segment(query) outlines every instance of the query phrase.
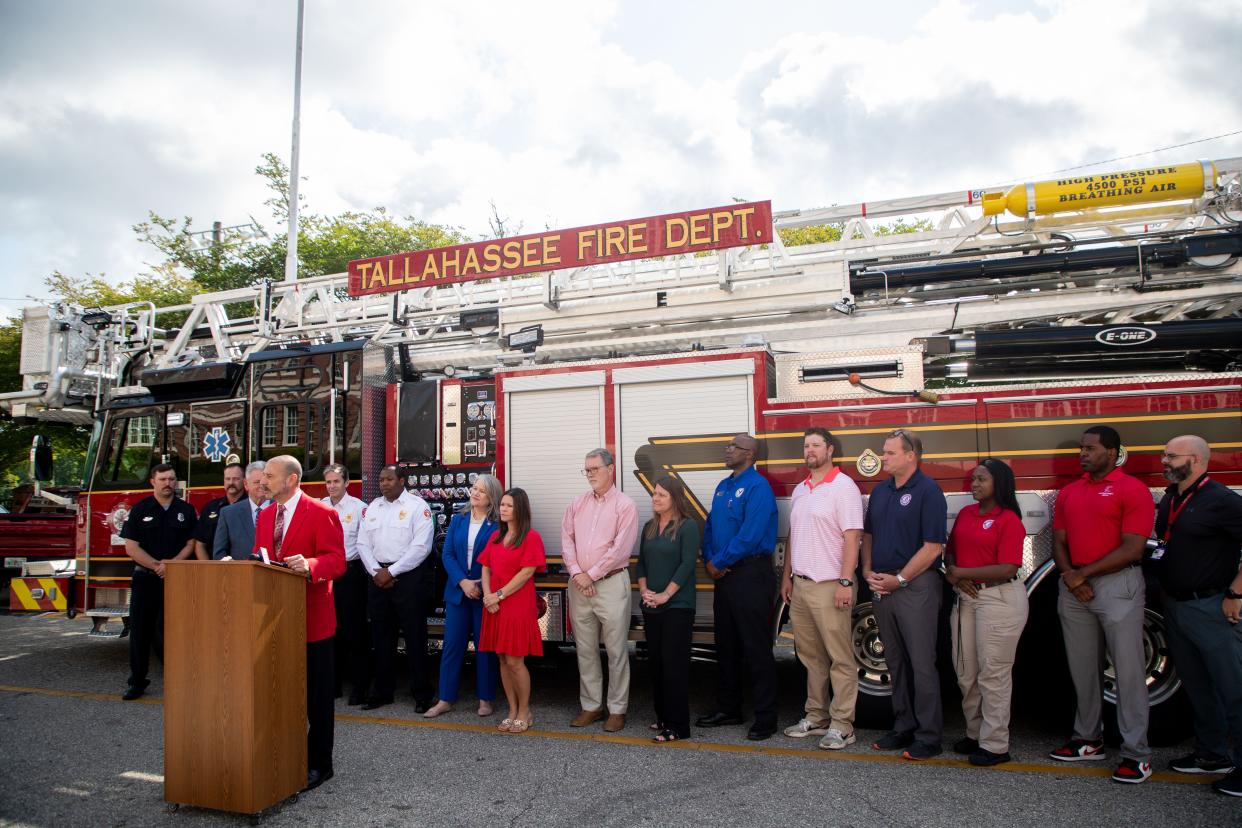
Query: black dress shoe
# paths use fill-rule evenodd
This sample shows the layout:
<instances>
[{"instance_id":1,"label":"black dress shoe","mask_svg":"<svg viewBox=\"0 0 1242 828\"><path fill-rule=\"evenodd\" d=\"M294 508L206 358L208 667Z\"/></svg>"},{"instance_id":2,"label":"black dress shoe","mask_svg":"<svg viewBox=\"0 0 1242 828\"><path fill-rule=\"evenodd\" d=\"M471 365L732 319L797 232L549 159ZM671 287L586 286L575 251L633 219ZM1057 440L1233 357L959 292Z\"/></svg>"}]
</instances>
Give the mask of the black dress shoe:
<instances>
[{"instance_id":1,"label":"black dress shoe","mask_svg":"<svg viewBox=\"0 0 1242 828\"><path fill-rule=\"evenodd\" d=\"M748 730L746 738L751 741L762 741L767 739L774 735L777 728L773 725L762 725L755 724Z\"/></svg>"},{"instance_id":2,"label":"black dress shoe","mask_svg":"<svg viewBox=\"0 0 1242 828\"><path fill-rule=\"evenodd\" d=\"M122 696L122 699L126 701L136 700L144 695L145 688L136 686L129 686Z\"/></svg>"},{"instance_id":3,"label":"black dress shoe","mask_svg":"<svg viewBox=\"0 0 1242 828\"><path fill-rule=\"evenodd\" d=\"M366 701L366 697L360 693L351 693L348 699L347 704L350 706L356 706L363 705Z\"/></svg>"},{"instance_id":4,"label":"black dress shoe","mask_svg":"<svg viewBox=\"0 0 1242 828\"><path fill-rule=\"evenodd\" d=\"M322 771L315 769L308 770L307 785L305 790L309 791L318 787L333 777L334 773L332 770Z\"/></svg>"},{"instance_id":5,"label":"black dress shoe","mask_svg":"<svg viewBox=\"0 0 1242 828\"><path fill-rule=\"evenodd\" d=\"M710 728L723 726L740 725L744 723L744 719L740 714L734 713L727 713L718 711L699 717L696 721L697 726Z\"/></svg>"},{"instance_id":6,"label":"black dress shoe","mask_svg":"<svg viewBox=\"0 0 1242 828\"><path fill-rule=\"evenodd\" d=\"M393 703L393 698L368 697L362 706L361 710L374 710Z\"/></svg>"}]
</instances>

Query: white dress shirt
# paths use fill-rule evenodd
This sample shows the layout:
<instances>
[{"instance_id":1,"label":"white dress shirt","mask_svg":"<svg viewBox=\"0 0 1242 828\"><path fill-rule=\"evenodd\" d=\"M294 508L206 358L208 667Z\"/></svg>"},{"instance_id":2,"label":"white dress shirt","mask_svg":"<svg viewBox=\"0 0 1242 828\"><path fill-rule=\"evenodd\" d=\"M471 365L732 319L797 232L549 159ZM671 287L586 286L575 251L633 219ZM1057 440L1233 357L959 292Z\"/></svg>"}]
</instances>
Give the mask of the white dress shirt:
<instances>
[{"instance_id":1,"label":"white dress shirt","mask_svg":"<svg viewBox=\"0 0 1242 828\"><path fill-rule=\"evenodd\" d=\"M369 574L374 575L385 566L393 577L411 571L424 562L430 554L433 541L435 524L428 506L424 500L405 490L395 501L389 501L381 495L368 506L357 537L358 553Z\"/></svg>"},{"instance_id":2,"label":"white dress shirt","mask_svg":"<svg viewBox=\"0 0 1242 828\"><path fill-rule=\"evenodd\" d=\"M337 513L340 519L344 534L344 542L347 561L353 561L359 558L357 539L367 505L361 500L346 492L342 497L339 503L333 504L329 495L322 498L321 502L333 507Z\"/></svg>"}]
</instances>

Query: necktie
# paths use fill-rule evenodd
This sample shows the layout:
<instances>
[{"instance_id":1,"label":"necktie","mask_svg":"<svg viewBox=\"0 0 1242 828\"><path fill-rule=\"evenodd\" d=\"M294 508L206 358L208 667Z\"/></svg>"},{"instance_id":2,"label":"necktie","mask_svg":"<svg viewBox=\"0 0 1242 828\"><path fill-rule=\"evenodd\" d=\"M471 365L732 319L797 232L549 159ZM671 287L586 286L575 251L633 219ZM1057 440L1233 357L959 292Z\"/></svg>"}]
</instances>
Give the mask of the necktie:
<instances>
[{"instance_id":1,"label":"necktie","mask_svg":"<svg viewBox=\"0 0 1242 828\"><path fill-rule=\"evenodd\" d=\"M285 518L285 506L282 504L278 504L273 533L273 544L275 556L279 559L280 555L281 544L283 539Z\"/></svg>"},{"instance_id":2,"label":"necktie","mask_svg":"<svg viewBox=\"0 0 1242 828\"><path fill-rule=\"evenodd\" d=\"M260 508L252 504L252 515L255 528L257 529L257 525L259 516Z\"/></svg>"}]
</instances>

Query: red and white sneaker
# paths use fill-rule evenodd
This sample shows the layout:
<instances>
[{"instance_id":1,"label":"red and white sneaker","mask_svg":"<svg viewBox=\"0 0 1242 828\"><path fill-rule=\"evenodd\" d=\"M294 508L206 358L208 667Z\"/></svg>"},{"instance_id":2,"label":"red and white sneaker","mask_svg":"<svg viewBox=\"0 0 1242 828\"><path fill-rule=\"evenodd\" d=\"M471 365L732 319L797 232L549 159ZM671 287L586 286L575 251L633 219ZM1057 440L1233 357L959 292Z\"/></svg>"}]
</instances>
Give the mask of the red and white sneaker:
<instances>
[{"instance_id":1,"label":"red and white sneaker","mask_svg":"<svg viewBox=\"0 0 1242 828\"><path fill-rule=\"evenodd\" d=\"M1072 762L1094 760L1100 760L1105 758L1103 740L1091 740L1073 739L1048 754L1054 760L1066 762Z\"/></svg>"},{"instance_id":2,"label":"red and white sneaker","mask_svg":"<svg viewBox=\"0 0 1242 828\"><path fill-rule=\"evenodd\" d=\"M1123 758L1112 776L1112 781L1129 784L1138 784L1147 780L1152 774L1152 769L1150 763L1127 758Z\"/></svg>"}]
</instances>

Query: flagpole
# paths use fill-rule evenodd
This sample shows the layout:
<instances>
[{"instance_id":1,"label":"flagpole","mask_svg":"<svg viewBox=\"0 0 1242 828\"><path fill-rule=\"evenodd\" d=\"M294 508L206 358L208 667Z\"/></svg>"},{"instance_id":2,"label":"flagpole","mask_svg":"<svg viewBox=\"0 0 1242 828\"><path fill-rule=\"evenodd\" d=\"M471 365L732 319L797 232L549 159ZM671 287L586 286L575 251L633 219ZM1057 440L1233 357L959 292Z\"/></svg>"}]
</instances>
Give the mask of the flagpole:
<instances>
[{"instance_id":1,"label":"flagpole","mask_svg":"<svg viewBox=\"0 0 1242 828\"><path fill-rule=\"evenodd\" d=\"M300 101L302 66L304 14L304 0L298 0L294 92L294 102L292 128L292 144L289 185L289 198L287 244L287 252L285 264L285 282L297 281L298 249L298 196L300 137Z\"/></svg>"}]
</instances>

